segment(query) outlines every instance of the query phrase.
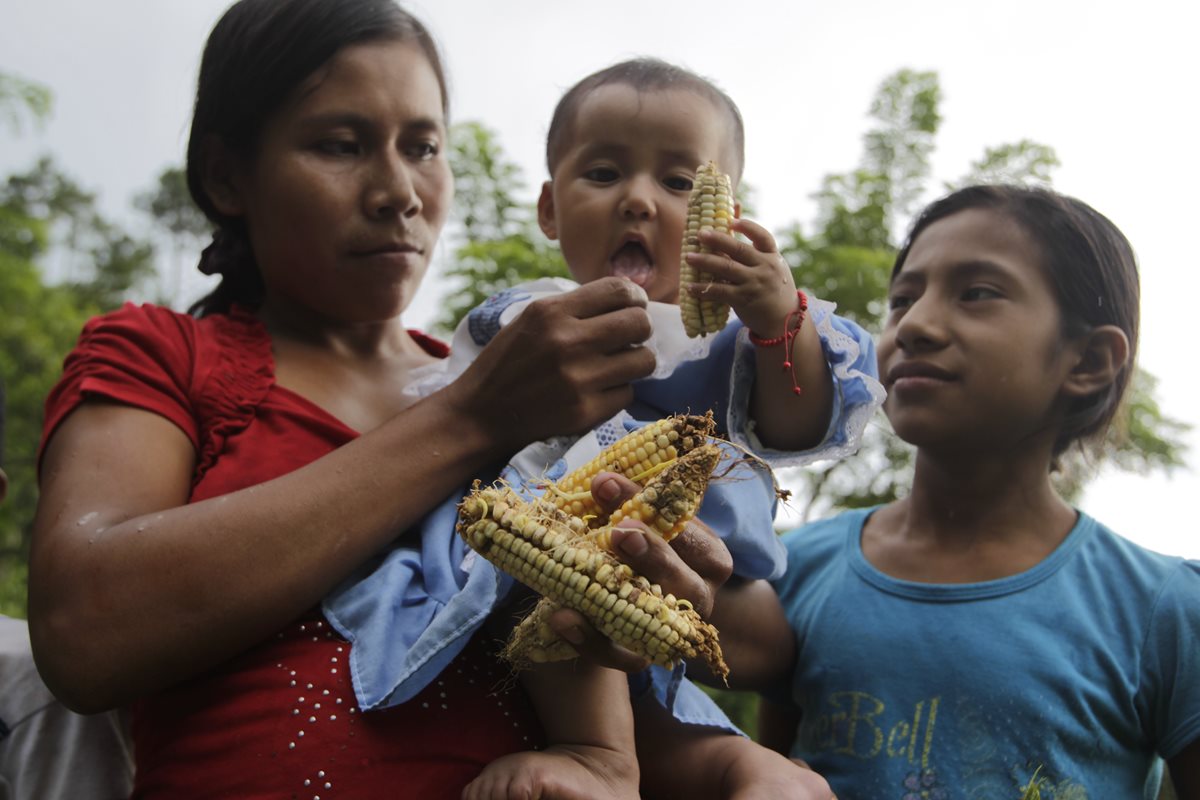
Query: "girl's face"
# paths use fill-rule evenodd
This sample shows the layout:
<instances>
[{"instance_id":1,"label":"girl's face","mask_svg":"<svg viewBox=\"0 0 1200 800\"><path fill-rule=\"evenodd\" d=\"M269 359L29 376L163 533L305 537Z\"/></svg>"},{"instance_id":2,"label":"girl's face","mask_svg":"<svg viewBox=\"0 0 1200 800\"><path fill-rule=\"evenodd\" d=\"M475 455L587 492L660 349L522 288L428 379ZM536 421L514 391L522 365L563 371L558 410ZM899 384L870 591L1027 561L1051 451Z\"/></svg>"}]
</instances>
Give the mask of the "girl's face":
<instances>
[{"instance_id":1,"label":"girl's face","mask_svg":"<svg viewBox=\"0 0 1200 800\"><path fill-rule=\"evenodd\" d=\"M552 180L544 185L538 206L540 227L550 239L557 239L573 278L583 284L610 275L625 277L643 287L651 300L677 303L682 240L687 218L687 205L697 165L713 159L724 172L732 168L735 158L729 114L695 91L680 89L643 92L623 83L600 86L581 102L572 125L573 135L554 169Z\"/></svg>"},{"instance_id":2,"label":"girl's face","mask_svg":"<svg viewBox=\"0 0 1200 800\"><path fill-rule=\"evenodd\" d=\"M990 210L970 208L934 222L921 232L890 288L888 319L878 347L880 374L888 393L884 407L899 437L917 446L974 452L1027 446L1030 437L1047 435L1052 443L1062 385L1079 356L1062 340L1060 312L1036 242L1008 216Z\"/></svg>"},{"instance_id":3,"label":"girl's face","mask_svg":"<svg viewBox=\"0 0 1200 800\"><path fill-rule=\"evenodd\" d=\"M441 91L436 74L418 43L385 40L346 47L303 83L264 128L252 165L234 165L229 213L243 216L267 290L266 306L284 307L343 322L371 322L395 318L408 306L426 270L450 206L454 186L445 153L446 131Z\"/></svg>"}]
</instances>

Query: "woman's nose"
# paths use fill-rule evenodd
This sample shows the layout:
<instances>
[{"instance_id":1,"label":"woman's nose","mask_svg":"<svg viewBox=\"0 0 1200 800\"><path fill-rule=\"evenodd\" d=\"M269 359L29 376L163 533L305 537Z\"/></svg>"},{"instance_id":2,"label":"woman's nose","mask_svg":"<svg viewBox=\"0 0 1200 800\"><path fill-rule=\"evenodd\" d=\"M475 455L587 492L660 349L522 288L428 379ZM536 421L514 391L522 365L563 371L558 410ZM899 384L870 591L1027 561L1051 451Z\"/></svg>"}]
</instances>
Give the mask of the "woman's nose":
<instances>
[{"instance_id":1,"label":"woman's nose","mask_svg":"<svg viewBox=\"0 0 1200 800\"><path fill-rule=\"evenodd\" d=\"M392 154L387 157L379 159L370 176L370 184L365 198L367 215L374 219L385 219L391 217L412 217L421 211L421 200L408 166L398 154Z\"/></svg>"}]
</instances>

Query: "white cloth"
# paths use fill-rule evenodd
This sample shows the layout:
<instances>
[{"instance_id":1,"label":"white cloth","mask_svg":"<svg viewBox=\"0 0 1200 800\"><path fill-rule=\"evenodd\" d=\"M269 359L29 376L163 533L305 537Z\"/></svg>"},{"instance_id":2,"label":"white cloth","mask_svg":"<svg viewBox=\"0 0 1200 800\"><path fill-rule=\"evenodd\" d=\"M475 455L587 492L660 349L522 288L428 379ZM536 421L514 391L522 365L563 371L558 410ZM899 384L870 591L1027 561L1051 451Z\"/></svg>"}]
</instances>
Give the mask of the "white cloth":
<instances>
[{"instance_id":1,"label":"white cloth","mask_svg":"<svg viewBox=\"0 0 1200 800\"><path fill-rule=\"evenodd\" d=\"M0 616L0 734L0 800L115 800L129 797L133 783L133 760L125 713L116 711L84 716L68 710L50 692L42 680L32 659L27 622Z\"/></svg>"}]
</instances>

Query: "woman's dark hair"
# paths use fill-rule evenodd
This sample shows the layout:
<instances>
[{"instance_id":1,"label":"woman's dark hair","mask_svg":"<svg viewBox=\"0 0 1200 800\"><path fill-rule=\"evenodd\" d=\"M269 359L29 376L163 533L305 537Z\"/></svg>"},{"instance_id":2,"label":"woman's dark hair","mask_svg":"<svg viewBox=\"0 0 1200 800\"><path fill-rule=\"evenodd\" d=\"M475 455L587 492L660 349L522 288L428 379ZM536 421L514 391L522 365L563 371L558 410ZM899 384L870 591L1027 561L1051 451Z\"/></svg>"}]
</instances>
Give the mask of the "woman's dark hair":
<instances>
[{"instance_id":1,"label":"woman's dark hair","mask_svg":"<svg viewBox=\"0 0 1200 800\"><path fill-rule=\"evenodd\" d=\"M1130 347L1129 358L1111 385L1087 397L1078 399L1069 410L1053 450L1057 457L1074 442L1101 438L1119 409L1131 378L1138 339L1140 294L1138 269L1133 249L1124 235L1112 222L1083 201L1043 188L1008 185L979 185L963 188L930 204L917 217L895 262L891 277L894 281L919 234L935 222L963 210L982 209L1000 212L1018 224L1041 248L1044 269L1053 287L1062 316L1063 338L1074 338L1102 325L1116 325L1127 335Z\"/></svg>"},{"instance_id":2,"label":"woman's dark hair","mask_svg":"<svg viewBox=\"0 0 1200 800\"><path fill-rule=\"evenodd\" d=\"M732 99L711 81L686 69L655 58L638 58L618 63L585 77L569 89L558 102L552 117L547 137L546 154L548 171L553 175L554 169L574 133L575 118L584 99L598 88L607 85L626 85L639 92L659 91L679 89L695 92L727 111L730 117L733 140L737 163L728 170L736 186L740 179L744 164L744 125L740 111Z\"/></svg>"},{"instance_id":3,"label":"woman's dark hair","mask_svg":"<svg viewBox=\"0 0 1200 800\"><path fill-rule=\"evenodd\" d=\"M0 468L3 468L5 461L6 423L6 398L5 385L2 377L0 377Z\"/></svg>"},{"instance_id":4,"label":"woman's dark hair","mask_svg":"<svg viewBox=\"0 0 1200 800\"><path fill-rule=\"evenodd\" d=\"M202 58L187 154L187 178L189 190L197 205L216 226L213 243L204 250L199 267L203 273L222 275L218 288L194 304L188 311L197 317L226 312L234 304L256 307L263 299L264 285L252 254L243 220L220 214L203 187L204 153L210 139L218 139L232 155L250 161L254 156L264 125L302 82L346 46L377 40L390 39L416 42L424 50L440 85L444 112L449 112L447 87L439 51L426 26L391 0L240 0L227 10L210 33Z\"/></svg>"}]
</instances>

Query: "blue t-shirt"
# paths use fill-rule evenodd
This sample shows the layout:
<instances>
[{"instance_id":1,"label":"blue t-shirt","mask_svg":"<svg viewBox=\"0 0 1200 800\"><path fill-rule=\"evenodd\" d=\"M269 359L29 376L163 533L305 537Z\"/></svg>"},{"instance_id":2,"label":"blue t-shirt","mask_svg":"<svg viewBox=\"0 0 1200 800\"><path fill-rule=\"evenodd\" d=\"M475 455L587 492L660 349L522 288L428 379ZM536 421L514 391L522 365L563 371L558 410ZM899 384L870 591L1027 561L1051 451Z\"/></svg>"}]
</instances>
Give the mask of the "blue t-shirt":
<instances>
[{"instance_id":1,"label":"blue t-shirt","mask_svg":"<svg viewBox=\"0 0 1200 800\"><path fill-rule=\"evenodd\" d=\"M798 642L798 661L787 696L804 711L791 755L805 759L828 780L840 800L909 800L913 798L1018 798L1036 773L1043 798L1155 798L1163 764L1200 735L1200 563L1157 554L1131 543L1082 513L1070 534L1051 555L1030 570L997 581L963 584L928 584L893 579L871 566L861 551L861 528L874 508L849 512L784 534L789 560L787 574L775 584Z\"/></svg>"}]
</instances>

